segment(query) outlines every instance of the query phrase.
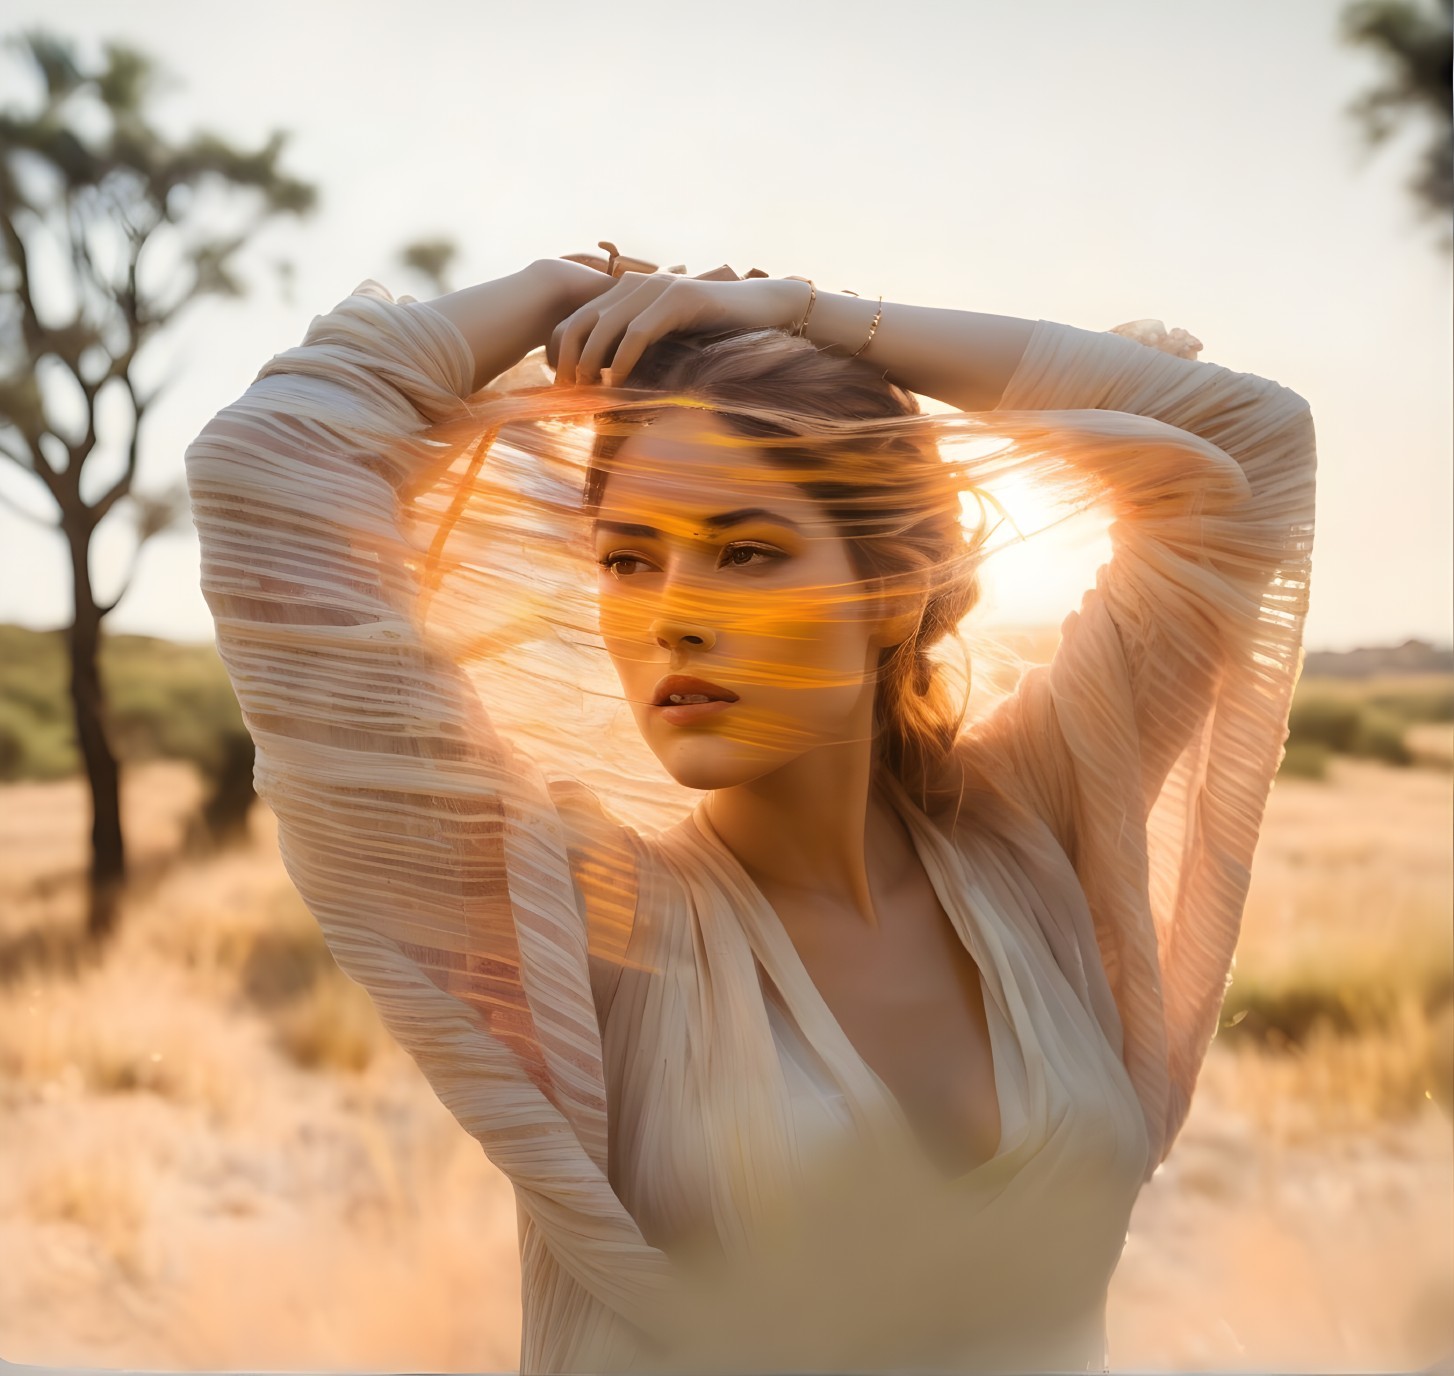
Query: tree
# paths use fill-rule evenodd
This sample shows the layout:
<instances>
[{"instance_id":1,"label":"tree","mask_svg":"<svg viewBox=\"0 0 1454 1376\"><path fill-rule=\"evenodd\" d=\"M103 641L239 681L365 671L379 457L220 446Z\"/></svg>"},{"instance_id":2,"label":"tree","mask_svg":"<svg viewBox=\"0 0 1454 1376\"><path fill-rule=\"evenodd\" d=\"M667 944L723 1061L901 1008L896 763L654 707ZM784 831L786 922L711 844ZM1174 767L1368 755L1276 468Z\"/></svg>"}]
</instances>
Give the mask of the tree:
<instances>
[{"instance_id":1,"label":"tree","mask_svg":"<svg viewBox=\"0 0 1454 1376\"><path fill-rule=\"evenodd\" d=\"M256 234L276 216L309 214L316 202L316 188L279 168L286 135L275 131L255 152L236 147L209 131L174 140L156 126L152 108L165 77L150 57L121 43L105 44L100 61L84 62L71 42L43 31L7 41L38 77L39 99L29 108L0 108L0 456L32 479L54 512L44 518L5 497L12 509L59 532L69 553L74 599L68 637L70 694L76 732L93 802L87 931L97 941L111 934L126 873L117 761L109 738L98 657L101 623L125 595L142 546L187 507L183 483L151 495L134 490L144 418L163 386L144 387L146 351L201 297L244 295L235 260ZM89 569L92 541L103 520L129 510L136 528L132 561L119 593L100 601ZM120 474L97 486L107 457L119 462ZM123 409L119 435L111 421Z\"/></svg>"},{"instance_id":2,"label":"tree","mask_svg":"<svg viewBox=\"0 0 1454 1376\"><path fill-rule=\"evenodd\" d=\"M1451 105L1451 58L1454 54L1454 0L1356 0L1342 11L1343 41L1372 50L1384 61L1385 78L1358 97L1348 111L1361 125L1369 147L1381 146L1408 118L1424 118L1431 124L1431 135L1410 189L1425 216L1446 223L1454 202L1454 109ZM1454 240L1444 239L1445 248L1454 247Z\"/></svg>"},{"instance_id":3,"label":"tree","mask_svg":"<svg viewBox=\"0 0 1454 1376\"><path fill-rule=\"evenodd\" d=\"M451 289L448 280L448 272L458 253L458 246L451 238L439 237L411 241L399 251L399 260L403 266L416 272L424 277L437 296L447 294Z\"/></svg>"}]
</instances>

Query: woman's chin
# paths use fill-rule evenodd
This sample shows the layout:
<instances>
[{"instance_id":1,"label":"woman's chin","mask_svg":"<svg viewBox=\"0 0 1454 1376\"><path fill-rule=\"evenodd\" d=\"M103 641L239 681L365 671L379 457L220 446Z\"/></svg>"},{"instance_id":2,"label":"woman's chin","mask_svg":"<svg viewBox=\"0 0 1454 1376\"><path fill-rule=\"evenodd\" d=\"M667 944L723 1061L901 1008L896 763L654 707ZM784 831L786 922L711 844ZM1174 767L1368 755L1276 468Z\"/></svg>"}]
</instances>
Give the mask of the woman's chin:
<instances>
[{"instance_id":1,"label":"woman's chin","mask_svg":"<svg viewBox=\"0 0 1454 1376\"><path fill-rule=\"evenodd\" d=\"M679 738L664 742L649 742L662 765L679 785L696 791L710 792L750 783L781 767L787 761L781 755L747 747L741 743L702 733L689 736L683 733Z\"/></svg>"}]
</instances>

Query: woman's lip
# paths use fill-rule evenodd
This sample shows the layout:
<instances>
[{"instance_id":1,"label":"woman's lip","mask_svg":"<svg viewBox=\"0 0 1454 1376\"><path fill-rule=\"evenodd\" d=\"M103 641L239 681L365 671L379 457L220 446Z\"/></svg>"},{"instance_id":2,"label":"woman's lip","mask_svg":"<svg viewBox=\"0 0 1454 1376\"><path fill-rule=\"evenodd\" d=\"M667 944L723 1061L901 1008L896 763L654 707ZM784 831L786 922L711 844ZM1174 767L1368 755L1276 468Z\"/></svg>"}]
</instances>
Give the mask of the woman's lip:
<instances>
[{"instance_id":1,"label":"woman's lip","mask_svg":"<svg viewBox=\"0 0 1454 1376\"><path fill-rule=\"evenodd\" d=\"M696 676L680 674L673 674L665 677L657 684L651 704L660 707L668 706L671 696L703 696L728 702L737 701L737 694L720 686Z\"/></svg>"},{"instance_id":2,"label":"woman's lip","mask_svg":"<svg viewBox=\"0 0 1454 1376\"><path fill-rule=\"evenodd\" d=\"M701 703L673 704L669 703L653 707L663 721L674 726L688 726L716 715L734 705L734 702L717 699Z\"/></svg>"}]
</instances>

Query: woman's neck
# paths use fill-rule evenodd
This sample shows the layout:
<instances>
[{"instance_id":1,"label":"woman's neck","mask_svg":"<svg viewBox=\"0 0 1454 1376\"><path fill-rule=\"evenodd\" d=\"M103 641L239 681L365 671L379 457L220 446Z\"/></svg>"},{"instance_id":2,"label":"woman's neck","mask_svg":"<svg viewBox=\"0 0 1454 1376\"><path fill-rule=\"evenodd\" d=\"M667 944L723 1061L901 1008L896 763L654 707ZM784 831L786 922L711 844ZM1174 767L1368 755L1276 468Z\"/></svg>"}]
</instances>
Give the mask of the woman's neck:
<instances>
[{"instance_id":1,"label":"woman's neck","mask_svg":"<svg viewBox=\"0 0 1454 1376\"><path fill-rule=\"evenodd\" d=\"M871 743L857 742L814 749L758 781L712 792L701 805L711 826L766 895L785 890L810 893L876 927L880 919L873 895L889 892L906 865L916 858L912 842L893 808L875 785Z\"/></svg>"}]
</instances>

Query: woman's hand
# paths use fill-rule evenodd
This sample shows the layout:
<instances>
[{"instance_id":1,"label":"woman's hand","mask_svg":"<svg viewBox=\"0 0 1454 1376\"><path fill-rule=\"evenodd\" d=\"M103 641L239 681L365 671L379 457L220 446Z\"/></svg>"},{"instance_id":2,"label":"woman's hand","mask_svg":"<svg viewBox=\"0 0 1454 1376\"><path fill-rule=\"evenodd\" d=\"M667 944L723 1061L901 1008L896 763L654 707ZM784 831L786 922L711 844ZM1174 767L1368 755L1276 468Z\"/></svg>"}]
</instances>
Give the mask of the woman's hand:
<instances>
[{"instance_id":1,"label":"woman's hand","mask_svg":"<svg viewBox=\"0 0 1454 1376\"><path fill-rule=\"evenodd\" d=\"M718 331L795 326L807 309L811 290L805 281L764 277L720 280L721 269L697 278L662 272L644 273L627 271L611 281L610 287L579 306L556 327L547 348L547 361L556 368L556 382L565 385L607 381L624 386L631 370L650 343L678 330Z\"/></svg>"}]
</instances>

